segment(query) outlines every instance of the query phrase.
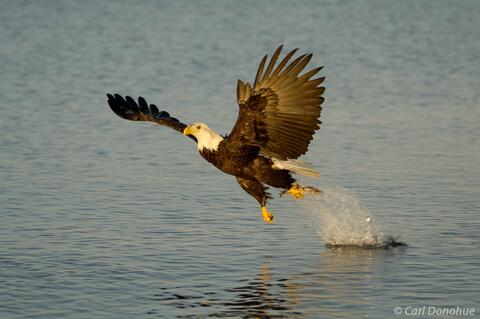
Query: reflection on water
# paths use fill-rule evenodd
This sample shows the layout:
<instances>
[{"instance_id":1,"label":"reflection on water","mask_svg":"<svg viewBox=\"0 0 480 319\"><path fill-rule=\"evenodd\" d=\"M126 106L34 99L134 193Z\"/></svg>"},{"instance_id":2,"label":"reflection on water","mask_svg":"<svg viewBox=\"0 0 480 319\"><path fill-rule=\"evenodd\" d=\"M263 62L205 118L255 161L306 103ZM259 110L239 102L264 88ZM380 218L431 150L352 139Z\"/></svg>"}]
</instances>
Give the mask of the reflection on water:
<instances>
[{"instance_id":1,"label":"reflection on water","mask_svg":"<svg viewBox=\"0 0 480 319\"><path fill-rule=\"evenodd\" d=\"M351 247L333 248L328 248L318 256L318 263L312 266L313 272L299 274L291 278L301 286L302 296L309 296L303 299L304 307L308 309L315 309L315 312L309 312L307 317L317 316L322 313L325 317L346 318L352 318L352 310L356 317L367 317L375 303L371 298L378 291L376 275L382 272L384 263L404 254L406 250L402 247L388 249L366 249Z\"/></svg>"},{"instance_id":2,"label":"reflection on water","mask_svg":"<svg viewBox=\"0 0 480 319\"><path fill-rule=\"evenodd\" d=\"M400 247L387 250L383 249L374 249L344 248L328 248L318 256L318 263L312 266L313 272L293 274L287 277L276 276L268 263L261 266L255 278L248 280L241 280L233 287L220 292L208 291L207 287L198 287L203 289L204 293L195 294L183 293L183 287L161 288L161 293L155 294L154 299L161 303L161 308L166 306L184 310L189 314L178 318L188 318L194 315L203 314L213 317L225 318L230 317L253 318L310 318L320 314L326 315L330 314L338 318L351 318L352 308L360 315L366 315L372 306L371 296L376 287L374 277L387 259L404 254L406 248ZM150 314L155 314L159 311L151 311Z\"/></svg>"},{"instance_id":3,"label":"reflection on water","mask_svg":"<svg viewBox=\"0 0 480 319\"><path fill-rule=\"evenodd\" d=\"M178 293L182 287L177 287L170 289L162 289L161 293L155 295L155 300L159 301L166 306L182 309L191 310L192 314L206 313L210 316L223 318L228 317L257 318L303 318L301 312L292 310L298 305L299 301L297 294L300 285L290 278L274 278L269 265L263 265L260 269L258 274L254 279L246 280L240 280L237 285L222 292L209 291L202 295L191 295ZM197 310L203 308L223 309L219 311ZM178 318L191 317L189 314Z\"/></svg>"},{"instance_id":4,"label":"reflection on water","mask_svg":"<svg viewBox=\"0 0 480 319\"><path fill-rule=\"evenodd\" d=\"M224 304L233 311L237 310L243 312L245 315L266 318L279 317L269 314L273 311L281 311L286 318L298 313L291 312L291 307L288 307L291 303L289 298L295 295L295 289L297 288L295 284L290 284L288 279L284 278L273 280L269 266L264 265L260 270L257 278L244 284L228 290L236 294L236 300Z\"/></svg>"}]
</instances>

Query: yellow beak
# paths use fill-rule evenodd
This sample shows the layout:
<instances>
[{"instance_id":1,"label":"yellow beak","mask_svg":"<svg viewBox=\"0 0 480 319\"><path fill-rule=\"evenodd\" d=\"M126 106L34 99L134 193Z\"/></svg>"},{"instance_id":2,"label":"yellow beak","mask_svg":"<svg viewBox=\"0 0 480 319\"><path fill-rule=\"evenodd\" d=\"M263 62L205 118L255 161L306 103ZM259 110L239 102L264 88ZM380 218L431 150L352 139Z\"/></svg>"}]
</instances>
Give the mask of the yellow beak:
<instances>
[{"instance_id":1,"label":"yellow beak","mask_svg":"<svg viewBox=\"0 0 480 319\"><path fill-rule=\"evenodd\" d=\"M190 130L190 126L188 126L183 130L183 134L187 136L190 135L194 135L191 133L193 133L191 129Z\"/></svg>"}]
</instances>

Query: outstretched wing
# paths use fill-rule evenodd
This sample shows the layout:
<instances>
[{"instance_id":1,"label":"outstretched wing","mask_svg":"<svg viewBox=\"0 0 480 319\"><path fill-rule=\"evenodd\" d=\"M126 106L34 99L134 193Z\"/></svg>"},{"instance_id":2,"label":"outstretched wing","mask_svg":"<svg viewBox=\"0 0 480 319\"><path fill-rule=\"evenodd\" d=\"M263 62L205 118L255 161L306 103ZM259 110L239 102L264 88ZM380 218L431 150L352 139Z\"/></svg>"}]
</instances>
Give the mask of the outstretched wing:
<instances>
[{"instance_id":1,"label":"outstretched wing","mask_svg":"<svg viewBox=\"0 0 480 319\"><path fill-rule=\"evenodd\" d=\"M237 89L237 101L239 105L239 115L237 121L228 138L228 142L235 144L242 143L260 148L260 153L266 156L283 160L288 159L295 159L306 153L309 144L313 137L314 132L319 129L321 108L324 99L322 95L325 87L320 86L325 77L310 79L323 68L319 67L300 75L302 71L310 61L312 54L301 55L287 66L288 62L298 49L294 50L287 54L279 64L275 66L283 46L280 46L274 53L265 71L267 56L263 58L258 69L253 87L249 84L238 80Z\"/></svg>"},{"instance_id":2,"label":"outstretched wing","mask_svg":"<svg viewBox=\"0 0 480 319\"><path fill-rule=\"evenodd\" d=\"M170 116L169 112L159 111L156 105L152 104L148 105L143 97L138 97L138 103L129 96L123 97L118 94L107 94L109 106L115 114L124 119L134 121L148 121L169 127L183 134L183 131L187 125L186 125L175 118ZM197 142L196 137L189 135L195 142Z\"/></svg>"}]
</instances>

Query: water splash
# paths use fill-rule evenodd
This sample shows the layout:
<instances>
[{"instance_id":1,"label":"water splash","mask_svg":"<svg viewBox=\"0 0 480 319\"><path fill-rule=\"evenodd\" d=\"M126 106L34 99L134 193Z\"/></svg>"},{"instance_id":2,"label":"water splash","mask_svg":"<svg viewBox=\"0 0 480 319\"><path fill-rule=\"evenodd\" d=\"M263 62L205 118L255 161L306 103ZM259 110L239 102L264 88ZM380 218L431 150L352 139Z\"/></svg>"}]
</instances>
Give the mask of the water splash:
<instances>
[{"instance_id":1,"label":"water splash","mask_svg":"<svg viewBox=\"0 0 480 319\"><path fill-rule=\"evenodd\" d=\"M325 242L327 246L339 247L342 246L375 248L387 248L406 244L398 241L398 238L387 232L377 223L366 207L351 193L341 187L323 187L320 194L306 197L303 203L310 217L317 232Z\"/></svg>"}]
</instances>

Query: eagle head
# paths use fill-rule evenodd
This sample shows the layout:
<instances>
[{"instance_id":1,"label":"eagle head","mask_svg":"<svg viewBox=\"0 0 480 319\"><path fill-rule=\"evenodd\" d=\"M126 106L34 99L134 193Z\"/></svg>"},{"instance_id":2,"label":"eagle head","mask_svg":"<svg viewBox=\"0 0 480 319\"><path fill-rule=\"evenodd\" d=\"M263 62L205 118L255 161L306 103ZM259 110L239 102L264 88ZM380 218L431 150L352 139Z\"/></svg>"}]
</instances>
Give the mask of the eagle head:
<instances>
[{"instance_id":1,"label":"eagle head","mask_svg":"<svg viewBox=\"0 0 480 319\"><path fill-rule=\"evenodd\" d=\"M188 126L184 129L183 134L187 136L192 135L198 140L197 147L200 152L204 149L207 149L211 151L217 151L219 144L223 141L223 137L211 129L205 124L200 122L195 122Z\"/></svg>"}]
</instances>

